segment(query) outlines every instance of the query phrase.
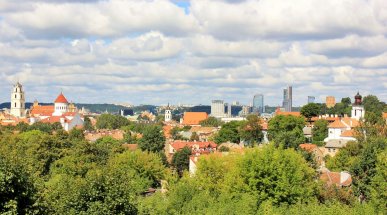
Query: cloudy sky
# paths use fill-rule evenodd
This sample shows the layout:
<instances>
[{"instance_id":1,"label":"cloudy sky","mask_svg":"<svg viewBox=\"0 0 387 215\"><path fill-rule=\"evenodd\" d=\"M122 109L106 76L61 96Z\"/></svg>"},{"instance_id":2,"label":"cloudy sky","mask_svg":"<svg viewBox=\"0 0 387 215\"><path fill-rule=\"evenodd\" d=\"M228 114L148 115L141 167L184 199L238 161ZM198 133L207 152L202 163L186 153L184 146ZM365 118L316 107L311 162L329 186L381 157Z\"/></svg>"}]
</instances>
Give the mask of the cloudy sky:
<instances>
[{"instance_id":1,"label":"cloudy sky","mask_svg":"<svg viewBox=\"0 0 387 215\"><path fill-rule=\"evenodd\" d=\"M68 99L80 103L101 103L164 104L168 103L209 104L211 99L221 99L249 104L256 93L264 93L266 104L277 105L282 103L282 88L292 84L294 105L306 104L308 94L315 96L317 101L324 101L326 95L333 95L338 98L352 96L359 90L362 95L375 94L383 101L387 101L387 0L262 0L258 1L242 0L193 0L189 1L147 0L0 0L0 102L9 101L12 84L18 80L24 85L28 101L38 100L44 102L52 102L62 89Z\"/></svg>"}]
</instances>

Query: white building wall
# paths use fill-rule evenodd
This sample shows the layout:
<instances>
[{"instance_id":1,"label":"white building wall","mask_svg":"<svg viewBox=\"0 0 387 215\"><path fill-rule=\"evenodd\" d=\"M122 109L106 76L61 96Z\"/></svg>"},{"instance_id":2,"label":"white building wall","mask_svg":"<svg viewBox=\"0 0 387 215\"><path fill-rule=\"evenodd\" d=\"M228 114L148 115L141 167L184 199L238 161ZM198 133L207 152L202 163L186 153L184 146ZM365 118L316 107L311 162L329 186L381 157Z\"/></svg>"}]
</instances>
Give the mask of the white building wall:
<instances>
[{"instance_id":1,"label":"white building wall","mask_svg":"<svg viewBox=\"0 0 387 215\"><path fill-rule=\"evenodd\" d=\"M66 103L56 103L54 104L55 108L54 111L53 116L60 116L67 112L68 112L68 104Z\"/></svg>"},{"instance_id":2,"label":"white building wall","mask_svg":"<svg viewBox=\"0 0 387 215\"><path fill-rule=\"evenodd\" d=\"M328 131L328 138L331 139L339 139L343 131L341 128L329 128Z\"/></svg>"},{"instance_id":3,"label":"white building wall","mask_svg":"<svg viewBox=\"0 0 387 215\"><path fill-rule=\"evenodd\" d=\"M16 117L24 117L26 116L25 103L25 97L23 89L21 84L19 83L17 83L14 87L12 92L11 95L11 109L10 114Z\"/></svg>"},{"instance_id":4,"label":"white building wall","mask_svg":"<svg viewBox=\"0 0 387 215\"><path fill-rule=\"evenodd\" d=\"M172 119L172 111L170 110L165 110L165 122L171 121Z\"/></svg>"},{"instance_id":5,"label":"white building wall","mask_svg":"<svg viewBox=\"0 0 387 215\"><path fill-rule=\"evenodd\" d=\"M363 106L355 106L355 104L352 108L351 115L351 117L355 119L360 120L360 118L364 118L365 111Z\"/></svg>"}]
</instances>

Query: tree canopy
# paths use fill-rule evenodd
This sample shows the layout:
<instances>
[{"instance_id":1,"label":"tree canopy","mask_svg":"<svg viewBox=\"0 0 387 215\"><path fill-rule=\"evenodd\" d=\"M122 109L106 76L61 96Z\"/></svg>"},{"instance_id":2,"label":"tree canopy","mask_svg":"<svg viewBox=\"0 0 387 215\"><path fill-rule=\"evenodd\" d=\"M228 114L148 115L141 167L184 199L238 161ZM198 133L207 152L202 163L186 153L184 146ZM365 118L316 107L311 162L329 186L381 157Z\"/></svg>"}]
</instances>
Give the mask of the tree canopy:
<instances>
[{"instance_id":1,"label":"tree canopy","mask_svg":"<svg viewBox=\"0 0 387 215\"><path fill-rule=\"evenodd\" d=\"M146 151L155 152L161 152L164 148L165 142L165 138L161 127L156 125L154 125L146 127L143 133L143 137L139 140L139 146L142 150Z\"/></svg>"},{"instance_id":2,"label":"tree canopy","mask_svg":"<svg viewBox=\"0 0 387 215\"><path fill-rule=\"evenodd\" d=\"M277 146L281 146L287 148L297 148L300 144L305 142L305 138L303 133L303 129L305 125L305 121L303 117L298 117L290 115L289 116L279 115L273 118L269 121L268 128L268 134L269 140L272 140Z\"/></svg>"}]
</instances>

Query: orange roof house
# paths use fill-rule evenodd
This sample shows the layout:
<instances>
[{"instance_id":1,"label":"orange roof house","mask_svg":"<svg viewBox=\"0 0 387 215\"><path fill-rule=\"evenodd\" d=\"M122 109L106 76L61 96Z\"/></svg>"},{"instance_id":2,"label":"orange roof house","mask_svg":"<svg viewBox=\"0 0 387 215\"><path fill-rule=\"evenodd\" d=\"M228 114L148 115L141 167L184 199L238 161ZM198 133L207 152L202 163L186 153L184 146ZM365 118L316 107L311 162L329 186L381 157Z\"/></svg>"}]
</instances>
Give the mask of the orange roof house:
<instances>
[{"instance_id":1,"label":"orange roof house","mask_svg":"<svg viewBox=\"0 0 387 215\"><path fill-rule=\"evenodd\" d=\"M185 125L199 125L200 121L206 120L208 118L208 114L205 112L185 112L184 115L182 124Z\"/></svg>"}]
</instances>

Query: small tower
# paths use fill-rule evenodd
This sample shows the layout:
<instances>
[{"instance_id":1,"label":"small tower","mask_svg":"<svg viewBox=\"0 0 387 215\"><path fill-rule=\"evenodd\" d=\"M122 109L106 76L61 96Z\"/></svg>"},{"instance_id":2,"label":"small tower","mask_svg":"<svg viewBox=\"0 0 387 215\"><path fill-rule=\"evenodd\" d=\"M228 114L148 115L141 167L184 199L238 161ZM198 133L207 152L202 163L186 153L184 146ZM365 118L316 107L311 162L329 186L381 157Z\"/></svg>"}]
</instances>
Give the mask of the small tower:
<instances>
[{"instance_id":1,"label":"small tower","mask_svg":"<svg viewBox=\"0 0 387 215\"><path fill-rule=\"evenodd\" d=\"M25 97L22 85L21 85L18 81L16 85L14 85L13 90L11 94L11 115L12 115L16 117L24 117L26 116L25 105Z\"/></svg>"},{"instance_id":2,"label":"small tower","mask_svg":"<svg viewBox=\"0 0 387 215\"><path fill-rule=\"evenodd\" d=\"M69 104L67 100L63 94L62 91L59 96L57 98L54 103L55 108L54 111L53 116L61 116L65 113L68 112L69 106Z\"/></svg>"},{"instance_id":3,"label":"small tower","mask_svg":"<svg viewBox=\"0 0 387 215\"><path fill-rule=\"evenodd\" d=\"M362 97L358 92L355 96L355 101L353 105L352 106L351 117L358 120L361 118L364 118L365 113L364 106L362 104Z\"/></svg>"},{"instance_id":4,"label":"small tower","mask_svg":"<svg viewBox=\"0 0 387 215\"><path fill-rule=\"evenodd\" d=\"M165 111L165 122L171 121L172 119L172 112L170 108L169 103Z\"/></svg>"}]
</instances>

